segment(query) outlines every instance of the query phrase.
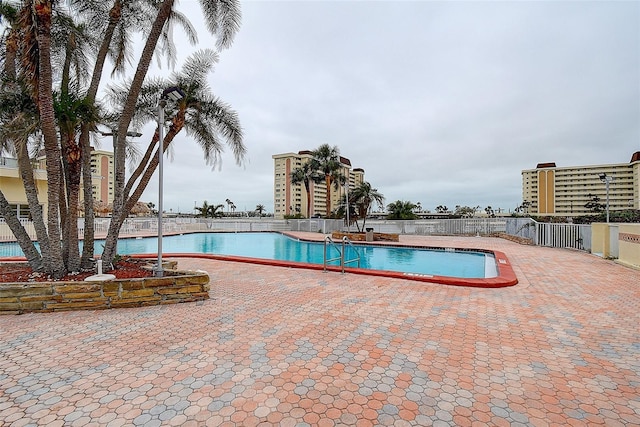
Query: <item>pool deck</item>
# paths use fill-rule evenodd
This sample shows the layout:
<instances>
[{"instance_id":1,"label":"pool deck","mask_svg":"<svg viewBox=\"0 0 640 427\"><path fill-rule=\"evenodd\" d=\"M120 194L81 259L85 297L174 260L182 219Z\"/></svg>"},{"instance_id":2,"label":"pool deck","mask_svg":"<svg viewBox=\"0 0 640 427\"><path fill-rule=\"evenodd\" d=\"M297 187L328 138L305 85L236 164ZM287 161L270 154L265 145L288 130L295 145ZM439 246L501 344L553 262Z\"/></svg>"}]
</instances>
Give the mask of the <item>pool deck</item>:
<instances>
[{"instance_id":1,"label":"pool deck","mask_svg":"<svg viewBox=\"0 0 640 427\"><path fill-rule=\"evenodd\" d=\"M0 316L0 425L94 426L223 425L331 426L336 425L454 426L640 425L640 272L583 252L521 245L497 238L401 236L401 243L425 246L486 248L506 253L520 282L515 286L496 289L470 288L389 278L199 259L178 258L179 269L205 269L211 276L211 299L204 302L145 308ZM323 235L300 233L308 238Z\"/></svg>"}]
</instances>

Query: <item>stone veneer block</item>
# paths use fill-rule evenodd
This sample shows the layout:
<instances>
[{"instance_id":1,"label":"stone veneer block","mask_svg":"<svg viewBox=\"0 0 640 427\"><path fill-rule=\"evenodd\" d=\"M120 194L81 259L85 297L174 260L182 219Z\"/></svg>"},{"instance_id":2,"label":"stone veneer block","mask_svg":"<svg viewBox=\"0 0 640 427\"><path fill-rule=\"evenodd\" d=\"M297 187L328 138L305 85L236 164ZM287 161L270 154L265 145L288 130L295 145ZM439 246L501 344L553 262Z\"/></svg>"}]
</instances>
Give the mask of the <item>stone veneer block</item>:
<instances>
[{"instance_id":1,"label":"stone veneer block","mask_svg":"<svg viewBox=\"0 0 640 427\"><path fill-rule=\"evenodd\" d=\"M0 285L0 314L19 314L27 312L44 312L78 310L88 310L146 306L201 301L209 299L209 275L204 272L176 271L166 271L165 277L160 277L128 279L118 279L102 282L53 282L13 283Z\"/></svg>"}]
</instances>

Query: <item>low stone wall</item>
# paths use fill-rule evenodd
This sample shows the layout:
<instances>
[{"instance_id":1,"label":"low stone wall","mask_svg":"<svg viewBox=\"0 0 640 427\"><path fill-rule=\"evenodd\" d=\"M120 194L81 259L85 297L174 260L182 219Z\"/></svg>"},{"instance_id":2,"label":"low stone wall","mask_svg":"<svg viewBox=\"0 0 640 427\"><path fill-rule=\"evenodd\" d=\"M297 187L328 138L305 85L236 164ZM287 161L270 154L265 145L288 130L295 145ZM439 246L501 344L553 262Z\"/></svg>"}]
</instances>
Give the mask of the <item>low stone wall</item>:
<instances>
[{"instance_id":1,"label":"low stone wall","mask_svg":"<svg viewBox=\"0 0 640 427\"><path fill-rule=\"evenodd\" d=\"M333 239L340 240L344 237L348 237L352 241L366 241L366 233L352 233L339 232L335 231L331 234ZM373 241L382 241L399 242L399 234L383 233L373 232Z\"/></svg>"},{"instance_id":2,"label":"low stone wall","mask_svg":"<svg viewBox=\"0 0 640 427\"><path fill-rule=\"evenodd\" d=\"M155 278L119 279L101 282L50 282L6 283L0 284L0 314L20 314L30 312L45 312L79 310L91 310L148 306L200 301L209 299L209 275L204 272L178 271L165 271L165 277Z\"/></svg>"},{"instance_id":3,"label":"low stone wall","mask_svg":"<svg viewBox=\"0 0 640 427\"><path fill-rule=\"evenodd\" d=\"M493 235L489 235L492 237L497 237L524 245L533 245L533 243L532 239L516 236L511 235L504 233L497 233Z\"/></svg>"}]
</instances>

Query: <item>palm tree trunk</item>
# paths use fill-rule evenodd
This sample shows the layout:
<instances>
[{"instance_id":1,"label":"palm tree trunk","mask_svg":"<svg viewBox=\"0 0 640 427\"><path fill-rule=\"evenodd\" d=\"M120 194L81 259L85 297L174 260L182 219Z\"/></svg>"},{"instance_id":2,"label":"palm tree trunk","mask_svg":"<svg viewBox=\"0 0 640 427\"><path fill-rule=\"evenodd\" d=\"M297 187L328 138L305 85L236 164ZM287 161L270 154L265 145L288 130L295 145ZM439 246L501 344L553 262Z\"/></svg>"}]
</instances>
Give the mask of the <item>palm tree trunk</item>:
<instances>
[{"instance_id":1,"label":"palm tree trunk","mask_svg":"<svg viewBox=\"0 0 640 427\"><path fill-rule=\"evenodd\" d=\"M311 218L311 209L310 211L311 204L311 200L310 183L308 179L304 181L305 187L305 188L307 195L307 210L306 214L307 218Z\"/></svg>"},{"instance_id":2,"label":"palm tree trunk","mask_svg":"<svg viewBox=\"0 0 640 427\"><path fill-rule=\"evenodd\" d=\"M62 278L66 273L60 245L61 236L59 222L59 192L62 176L60 165L61 158L56 129L52 90L52 74L50 53L52 4L50 0L34 0L33 5L33 10L35 14L38 48L39 69L38 90L38 106L40 114L41 126L44 142L47 165L48 193L48 210L47 223L50 240L50 269L49 274L56 278Z\"/></svg>"},{"instance_id":3,"label":"palm tree trunk","mask_svg":"<svg viewBox=\"0 0 640 427\"><path fill-rule=\"evenodd\" d=\"M82 148L82 171L84 195L84 239L83 250L81 260L81 267L87 269L93 266L95 232L94 225L95 217L93 203L92 181L90 160L91 156L90 138L89 137L90 128L86 125L82 125L79 141ZM98 90L105 62L113 36L115 29L122 17L122 5L120 0L115 0L109 14L109 21L95 62L91 81L86 95L89 100L94 101Z\"/></svg>"},{"instance_id":4,"label":"palm tree trunk","mask_svg":"<svg viewBox=\"0 0 640 427\"><path fill-rule=\"evenodd\" d=\"M130 195L129 195L118 221L122 226L122 224L143 193L152 177L158 165L158 153L157 150L151 158L139 181L135 191ZM164 139L164 143L162 148L164 153L180 130L182 129L184 122L184 111L180 111L175 117L171 126Z\"/></svg>"},{"instance_id":5,"label":"palm tree trunk","mask_svg":"<svg viewBox=\"0 0 640 427\"><path fill-rule=\"evenodd\" d=\"M79 272L80 264L79 242L78 229L78 217L79 195L81 172L81 163L82 153L79 146L75 141L75 132L66 136L66 146L65 150L67 177L67 192L68 202L66 208L66 240L66 261L67 269L72 272Z\"/></svg>"},{"instance_id":6,"label":"palm tree trunk","mask_svg":"<svg viewBox=\"0 0 640 427\"><path fill-rule=\"evenodd\" d=\"M158 13L150 31L139 61L137 69L132 81L127 98L118 125L119 130L116 145L116 150L114 162L118 166L115 172L114 189L113 214L106 239L102 259L107 263L111 263L116 254L117 241L121 225L120 221L114 219L122 217L124 204L124 190L125 174L124 165L126 160L125 156L126 132L133 117L138 96L152 59L155 49L163 28L171 13L175 0L165 0L159 5Z\"/></svg>"},{"instance_id":7,"label":"palm tree trunk","mask_svg":"<svg viewBox=\"0 0 640 427\"><path fill-rule=\"evenodd\" d=\"M15 144L19 170L25 191L26 196L30 211L31 217L39 244L41 253L45 260L49 258L49 239L44 221L42 209L39 202L32 164L28 152L26 140Z\"/></svg>"},{"instance_id":8,"label":"palm tree trunk","mask_svg":"<svg viewBox=\"0 0 640 427\"><path fill-rule=\"evenodd\" d=\"M148 147L144 155L141 160L140 160L136 169L130 176L124 189L123 194L125 198L129 197L130 192L133 186L136 181L144 171L147 165L152 158L152 154L155 146L156 146L158 141L159 135L158 131L156 130Z\"/></svg>"},{"instance_id":9,"label":"palm tree trunk","mask_svg":"<svg viewBox=\"0 0 640 427\"><path fill-rule=\"evenodd\" d=\"M7 224L16 238L18 243L26 257L29 265L34 271L39 271L43 268L42 261L42 257L35 247L30 237L22 225L22 224L13 212L3 192L0 189L0 214L5 220Z\"/></svg>"},{"instance_id":10,"label":"palm tree trunk","mask_svg":"<svg viewBox=\"0 0 640 427\"><path fill-rule=\"evenodd\" d=\"M95 234L94 223L95 219L93 203L92 181L92 177L90 161L91 157L90 151L89 132L86 125L83 124L80 136L80 143L83 148L82 153L82 173L84 204L84 222L83 249L80 262L81 269L88 269L93 266L94 246L94 240Z\"/></svg>"},{"instance_id":11,"label":"palm tree trunk","mask_svg":"<svg viewBox=\"0 0 640 427\"><path fill-rule=\"evenodd\" d=\"M331 209L331 176L329 175L325 175L326 191L326 216L329 217Z\"/></svg>"}]
</instances>

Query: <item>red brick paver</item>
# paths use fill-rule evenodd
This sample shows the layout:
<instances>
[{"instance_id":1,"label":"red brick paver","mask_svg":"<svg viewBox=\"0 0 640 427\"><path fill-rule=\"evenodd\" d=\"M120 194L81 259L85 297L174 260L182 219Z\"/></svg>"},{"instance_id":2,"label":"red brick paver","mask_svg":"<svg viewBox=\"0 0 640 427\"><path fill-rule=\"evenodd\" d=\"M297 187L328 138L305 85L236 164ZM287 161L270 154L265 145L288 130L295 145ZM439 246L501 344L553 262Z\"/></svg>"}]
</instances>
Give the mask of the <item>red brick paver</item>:
<instances>
[{"instance_id":1,"label":"red brick paver","mask_svg":"<svg viewBox=\"0 0 640 427\"><path fill-rule=\"evenodd\" d=\"M402 236L403 243L437 246L479 247L506 252L520 282L515 287L496 289L465 288L394 279L197 259L179 259L179 268L207 270L211 277L211 299L203 303L103 311L0 316L0 425L14 426L153 425L319 425L417 425L640 425L640 272L581 252L519 245L501 239Z\"/></svg>"}]
</instances>

